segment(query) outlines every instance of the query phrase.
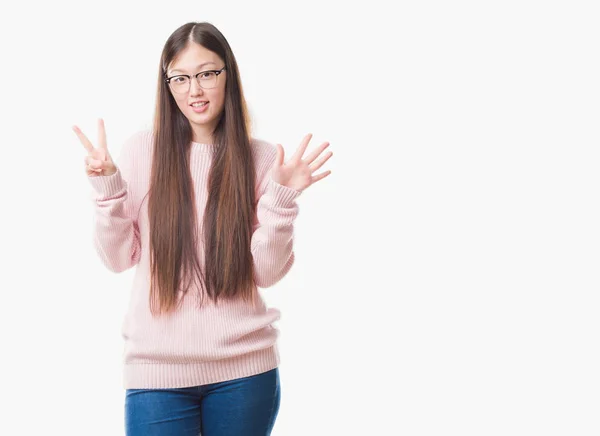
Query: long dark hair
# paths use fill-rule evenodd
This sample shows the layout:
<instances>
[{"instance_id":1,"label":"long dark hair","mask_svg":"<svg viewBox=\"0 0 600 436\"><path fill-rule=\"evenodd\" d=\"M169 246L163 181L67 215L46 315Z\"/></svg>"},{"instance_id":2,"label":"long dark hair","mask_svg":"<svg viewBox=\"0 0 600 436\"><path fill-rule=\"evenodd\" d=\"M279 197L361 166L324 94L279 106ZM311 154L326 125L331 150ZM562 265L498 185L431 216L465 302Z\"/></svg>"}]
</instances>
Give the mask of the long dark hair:
<instances>
[{"instance_id":1,"label":"long dark hair","mask_svg":"<svg viewBox=\"0 0 600 436\"><path fill-rule=\"evenodd\" d=\"M255 170L250 141L250 124L237 63L231 48L223 34L213 24L190 22L176 29L165 42L160 62L153 134L154 147L148 206L150 228L151 276L150 303L152 314L173 311L178 304L178 291L188 292L192 282L199 280L200 294L210 297L215 303L220 298L242 298L249 301L254 297L253 262L250 246L255 209ZM216 54L225 62L226 76L224 107L212 137L214 145L208 180L208 196L201 233L195 215L194 187L190 171L190 158L193 136L189 120L180 111L165 80L167 68L176 56L190 43L197 43ZM199 237L203 237L204 251L204 269L200 263L197 250Z\"/></svg>"}]
</instances>

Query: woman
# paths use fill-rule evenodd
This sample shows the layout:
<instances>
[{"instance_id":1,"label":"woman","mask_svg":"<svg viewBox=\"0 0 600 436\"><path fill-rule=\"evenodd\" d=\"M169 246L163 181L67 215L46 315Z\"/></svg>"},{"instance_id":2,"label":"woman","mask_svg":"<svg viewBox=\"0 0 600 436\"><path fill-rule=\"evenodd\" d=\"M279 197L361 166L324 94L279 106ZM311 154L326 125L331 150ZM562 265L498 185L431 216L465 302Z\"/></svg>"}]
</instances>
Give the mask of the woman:
<instances>
[{"instance_id":1,"label":"woman","mask_svg":"<svg viewBox=\"0 0 600 436\"><path fill-rule=\"evenodd\" d=\"M311 135L306 136L291 159L284 163L284 148L252 138L237 63L228 42L218 29L209 23L187 23L176 30L166 41L160 61L155 119L152 130L137 132L124 144L116 166L108 152L103 121L99 120L98 148L94 147L77 126L72 127L88 152L85 160L87 176L95 192L95 247L104 264L115 273L136 266L129 307L123 326L125 345L124 385L126 389L125 422L128 435L242 435L249 436L270 434L279 409L280 394L277 343L278 330L271 325L281 315L277 309L267 308L256 287L271 287L285 276L294 262L293 224L298 212L297 197L308 187L329 175L330 171L314 174L333 154L323 152L330 145L326 142L304 157Z\"/></svg>"}]
</instances>

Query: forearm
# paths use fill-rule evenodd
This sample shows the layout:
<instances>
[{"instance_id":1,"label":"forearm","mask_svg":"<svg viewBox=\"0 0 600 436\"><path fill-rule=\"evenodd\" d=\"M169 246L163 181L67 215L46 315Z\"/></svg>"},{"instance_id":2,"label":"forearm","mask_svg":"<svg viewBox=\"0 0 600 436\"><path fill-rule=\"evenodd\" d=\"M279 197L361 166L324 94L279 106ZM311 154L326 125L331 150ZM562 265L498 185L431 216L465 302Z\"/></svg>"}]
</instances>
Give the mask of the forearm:
<instances>
[{"instance_id":1,"label":"forearm","mask_svg":"<svg viewBox=\"0 0 600 436\"><path fill-rule=\"evenodd\" d=\"M115 174L108 176L89 177L90 181L94 189L94 245L104 265L113 272L121 272L133 266L140 260L140 238L138 226L132 215L131 206L127 184L119 170Z\"/></svg>"},{"instance_id":2,"label":"forearm","mask_svg":"<svg viewBox=\"0 0 600 436\"><path fill-rule=\"evenodd\" d=\"M293 248L294 222L300 210L295 200L302 193L279 184L269 179L265 193L259 200L257 207L258 228L253 233L251 247L254 263L254 273L256 285L263 288L274 285L286 275L293 265L295 258Z\"/></svg>"}]
</instances>

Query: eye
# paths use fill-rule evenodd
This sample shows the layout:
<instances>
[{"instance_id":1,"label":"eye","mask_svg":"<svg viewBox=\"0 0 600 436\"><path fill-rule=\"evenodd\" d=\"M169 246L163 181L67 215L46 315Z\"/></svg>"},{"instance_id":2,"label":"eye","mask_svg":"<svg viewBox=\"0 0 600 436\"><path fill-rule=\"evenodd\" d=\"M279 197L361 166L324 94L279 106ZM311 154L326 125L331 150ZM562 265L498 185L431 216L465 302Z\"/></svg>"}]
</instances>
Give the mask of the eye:
<instances>
[{"instance_id":1,"label":"eye","mask_svg":"<svg viewBox=\"0 0 600 436\"><path fill-rule=\"evenodd\" d=\"M216 75L214 71L208 71L200 73L200 79L205 80L209 80L215 77Z\"/></svg>"},{"instance_id":2,"label":"eye","mask_svg":"<svg viewBox=\"0 0 600 436\"><path fill-rule=\"evenodd\" d=\"M183 76L176 76L171 79L171 83L172 82L175 84L182 84L188 81L187 77Z\"/></svg>"}]
</instances>

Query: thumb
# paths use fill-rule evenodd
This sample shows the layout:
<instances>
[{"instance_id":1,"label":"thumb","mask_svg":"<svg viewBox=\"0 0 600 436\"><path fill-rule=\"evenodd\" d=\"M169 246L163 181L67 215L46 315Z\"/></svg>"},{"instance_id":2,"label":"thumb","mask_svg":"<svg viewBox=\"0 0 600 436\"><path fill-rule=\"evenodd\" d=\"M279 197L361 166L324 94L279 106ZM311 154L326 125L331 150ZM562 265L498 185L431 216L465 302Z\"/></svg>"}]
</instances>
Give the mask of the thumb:
<instances>
[{"instance_id":1,"label":"thumb","mask_svg":"<svg viewBox=\"0 0 600 436\"><path fill-rule=\"evenodd\" d=\"M276 144L276 150L277 154L276 155L275 164L276 166L280 166L283 165L284 159L284 150L281 144Z\"/></svg>"}]
</instances>

